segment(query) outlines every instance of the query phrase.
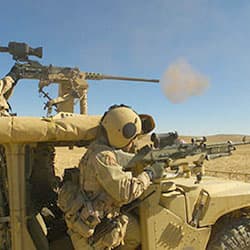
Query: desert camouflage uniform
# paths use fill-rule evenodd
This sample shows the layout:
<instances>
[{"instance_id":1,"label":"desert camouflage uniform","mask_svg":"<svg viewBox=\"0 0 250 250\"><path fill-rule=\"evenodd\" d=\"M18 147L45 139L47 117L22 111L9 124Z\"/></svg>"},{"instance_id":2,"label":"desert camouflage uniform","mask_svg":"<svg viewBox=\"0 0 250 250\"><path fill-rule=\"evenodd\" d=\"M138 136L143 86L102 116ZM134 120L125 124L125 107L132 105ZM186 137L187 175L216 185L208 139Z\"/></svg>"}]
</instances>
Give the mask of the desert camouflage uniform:
<instances>
[{"instance_id":1,"label":"desert camouflage uniform","mask_svg":"<svg viewBox=\"0 0 250 250\"><path fill-rule=\"evenodd\" d=\"M0 116L10 116L9 111L9 105L7 101L11 93L11 90L14 83L14 81L11 76L7 76L0 80Z\"/></svg>"},{"instance_id":2,"label":"desert camouflage uniform","mask_svg":"<svg viewBox=\"0 0 250 250\"><path fill-rule=\"evenodd\" d=\"M111 217L115 216L119 213L119 209L122 205L130 202L137 198L146 190L150 183L150 180L148 174L143 172L136 178L132 176L131 172L127 172L123 171L123 167L118 163L117 151L114 150L105 143L105 139L101 139L92 143L80 163L80 183L81 189L85 191L89 199L91 200L94 212L101 218L106 216ZM134 249L140 244L140 238L138 221L131 215L122 217L122 228L119 236L115 235L113 239L104 239L105 243L102 240L93 248L89 246L87 238L75 232L72 227L69 231L69 235L70 235L75 249L79 250L88 249L112 249L107 246L107 242L112 241L116 241L116 237L120 237L121 243L125 235L125 242L126 246L119 248L130 249ZM129 221L127 226L127 219ZM127 233L125 233L127 228Z\"/></svg>"}]
</instances>

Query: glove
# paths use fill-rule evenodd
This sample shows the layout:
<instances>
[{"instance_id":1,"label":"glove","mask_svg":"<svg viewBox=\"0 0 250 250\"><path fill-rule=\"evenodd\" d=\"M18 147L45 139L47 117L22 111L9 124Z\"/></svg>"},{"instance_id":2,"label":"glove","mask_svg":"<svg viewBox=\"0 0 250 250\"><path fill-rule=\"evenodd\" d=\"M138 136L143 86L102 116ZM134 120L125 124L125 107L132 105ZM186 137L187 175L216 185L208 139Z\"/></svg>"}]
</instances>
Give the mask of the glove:
<instances>
[{"instance_id":1,"label":"glove","mask_svg":"<svg viewBox=\"0 0 250 250\"><path fill-rule=\"evenodd\" d=\"M165 170L165 163L161 162L156 162L154 163L150 166L146 167L144 170L149 176L151 181L157 179L161 178L162 177Z\"/></svg>"},{"instance_id":2,"label":"glove","mask_svg":"<svg viewBox=\"0 0 250 250\"><path fill-rule=\"evenodd\" d=\"M21 75L20 68L18 64L15 64L11 69L9 73L8 72L7 76L10 76L15 82L19 80Z\"/></svg>"}]
</instances>

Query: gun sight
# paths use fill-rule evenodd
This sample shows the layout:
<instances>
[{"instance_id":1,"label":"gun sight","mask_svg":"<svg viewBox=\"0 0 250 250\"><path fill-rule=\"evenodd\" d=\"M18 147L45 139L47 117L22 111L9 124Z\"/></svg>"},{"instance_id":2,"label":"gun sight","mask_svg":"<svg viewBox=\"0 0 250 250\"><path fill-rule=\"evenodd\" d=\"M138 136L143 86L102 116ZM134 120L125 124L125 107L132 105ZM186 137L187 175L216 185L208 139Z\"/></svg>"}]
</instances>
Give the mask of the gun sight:
<instances>
[{"instance_id":1,"label":"gun sight","mask_svg":"<svg viewBox=\"0 0 250 250\"><path fill-rule=\"evenodd\" d=\"M27 61L30 59L27 57L31 56L35 56L41 59L43 54L42 47L33 48L26 44L27 43L13 42L9 42L8 47L0 47L0 52L7 52L12 55L14 60L19 61Z\"/></svg>"}]
</instances>

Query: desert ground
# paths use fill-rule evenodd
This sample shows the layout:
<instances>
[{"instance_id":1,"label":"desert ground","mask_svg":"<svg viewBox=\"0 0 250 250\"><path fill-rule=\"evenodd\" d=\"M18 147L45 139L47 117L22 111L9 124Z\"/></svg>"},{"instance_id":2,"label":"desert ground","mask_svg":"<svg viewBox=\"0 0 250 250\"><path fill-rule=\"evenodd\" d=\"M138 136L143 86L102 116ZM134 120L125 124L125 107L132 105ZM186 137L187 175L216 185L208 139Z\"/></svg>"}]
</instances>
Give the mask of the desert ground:
<instances>
[{"instance_id":1,"label":"desert ground","mask_svg":"<svg viewBox=\"0 0 250 250\"><path fill-rule=\"evenodd\" d=\"M237 149L233 152L232 156L220 158L216 160L206 161L205 166L206 171L207 169L207 174L214 175L225 178L231 178L244 181L250 182L250 145L242 145L237 147ZM69 149L64 147L56 148L55 170L57 175L62 176L63 174L64 168L77 167L82 156L86 150L84 147L80 148L74 147L73 149ZM213 136L207 136L207 144L211 143L226 142L229 140L233 142L241 142L243 135L215 135ZM179 136L187 142L191 140L192 136ZM246 141L250 141L250 136L248 136ZM146 138L145 142L148 142Z\"/></svg>"}]
</instances>

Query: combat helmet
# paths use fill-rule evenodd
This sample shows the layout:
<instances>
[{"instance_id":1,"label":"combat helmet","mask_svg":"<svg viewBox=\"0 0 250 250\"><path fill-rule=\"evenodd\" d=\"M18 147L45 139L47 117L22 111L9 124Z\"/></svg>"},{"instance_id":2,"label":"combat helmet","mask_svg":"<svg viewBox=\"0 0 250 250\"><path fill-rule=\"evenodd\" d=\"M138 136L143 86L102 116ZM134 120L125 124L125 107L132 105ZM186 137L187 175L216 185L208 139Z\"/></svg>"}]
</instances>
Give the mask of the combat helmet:
<instances>
[{"instance_id":1,"label":"combat helmet","mask_svg":"<svg viewBox=\"0 0 250 250\"><path fill-rule=\"evenodd\" d=\"M145 115L139 116L131 107L121 104L123 105L115 105L111 106L107 112L103 116L101 120L101 125L104 129L109 143L112 147L118 148L122 148L126 146L138 135L147 132L151 131L154 127L154 122L151 116Z\"/></svg>"}]
</instances>

